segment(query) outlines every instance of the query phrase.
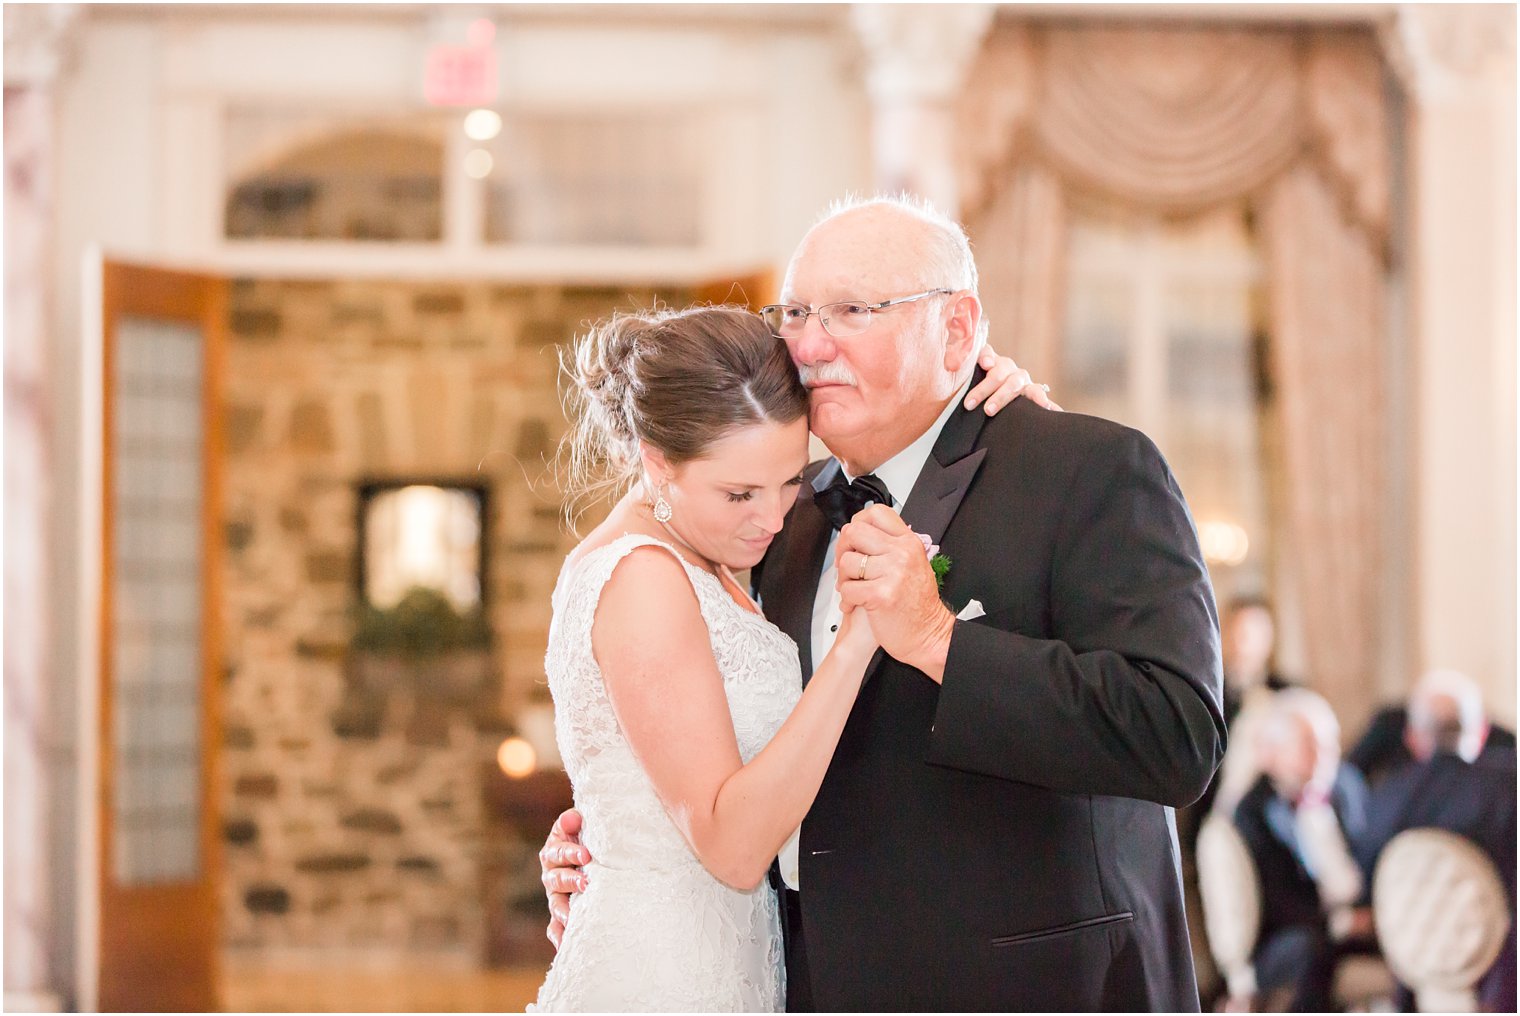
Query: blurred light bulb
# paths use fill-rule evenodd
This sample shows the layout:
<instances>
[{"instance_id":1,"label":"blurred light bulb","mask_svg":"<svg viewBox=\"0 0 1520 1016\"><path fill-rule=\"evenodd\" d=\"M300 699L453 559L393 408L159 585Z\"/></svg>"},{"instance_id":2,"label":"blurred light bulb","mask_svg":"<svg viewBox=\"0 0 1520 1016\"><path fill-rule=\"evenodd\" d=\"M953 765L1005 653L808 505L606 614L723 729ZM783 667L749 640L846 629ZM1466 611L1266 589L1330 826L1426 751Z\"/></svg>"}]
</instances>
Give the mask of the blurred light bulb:
<instances>
[{"instance_id":1,"label":"blurred light bulb","mask_svg":"<svg viewBox=\"0 0 1520 1016\"><path fill-rule=\"evenodd\" d=\"M509 778L520 779L532 774L536 769L537 755L530 743L519 737L512 737L503 741L498 750L497 759L500 768Z\"/></svg>"},{"instance_id":2,"label":"blurred light bulb","mask_svg":"<svg viewBox=\"0 0 1520 1016\"><path fill-rule=\"evenodd\" d=\"M490 175L494 165L494 161L490 153L483 149L474 149L466 154L464 161L464 168L467 175L474 179L483 179Z\"/></svg>"},{"instance_id":3,"label":"blurred light bulb","mask_svg":"<svg viewBox=\"0 0 1520 1016\"><path fill-rule=\"evenodd\" d=\"M465 116L463 123L464 133L472 140L482 142L491 140L500 133L502 126L502 117L495 110L481 108L473 110Z\"/></svg>"},{"instance_id":4,"label":"blurred light bulb","mask_svg":"<svg viewBox=\"0 0 1520 1016\"><path fill-rule=\"evenodd\" d=\"M1220 521L1204 521L1199 526L1200 544L1206 559L1211 563L1233 566L1241 564L1248 555L1250 547L1249 537L1244 528L1232 522Z\"/></svg>"}]
</instances>

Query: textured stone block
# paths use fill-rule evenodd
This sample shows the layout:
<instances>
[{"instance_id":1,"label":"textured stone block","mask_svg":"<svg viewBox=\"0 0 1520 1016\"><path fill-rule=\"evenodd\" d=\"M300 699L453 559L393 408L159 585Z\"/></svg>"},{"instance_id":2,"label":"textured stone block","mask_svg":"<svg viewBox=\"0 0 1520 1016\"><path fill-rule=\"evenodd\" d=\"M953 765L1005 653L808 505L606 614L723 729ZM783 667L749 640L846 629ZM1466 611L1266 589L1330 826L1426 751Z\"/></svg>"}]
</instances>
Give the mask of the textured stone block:
<instances>
[{"instance_id":1,"label":"textured stone block","mask_svg":"<svg viewBox=\"0 0 1520 1016\"><path fill-rule=\"evenodd\" d=\"M519 462L525 464L546 461L553 455L554 447L550 435L550 427L544 419L533 418L524 421L519 428L514 453Z\"/></svg>"},{"instance_id":2,"label":"textured stone block","mask_svg":"<svg viewBox=\"0 0 1520 1016\"><path fill-rule=\"evenodd\" d=\"M234 793L239 796L263 799L271 799L278 795L279 783L278 777L273 774L263 773L241 775L235 784Z\"/></svg>"},{"instance_id":3,"label":"textured stone block","mask_svg":"<svg viewBox=\"0 0 1520 1016\"><path fill-rule=\"evenodd\" d=\"M223 823L224 838L228 843L236 845L248 845L258 841L259 831L257 824L251 820L243 819L234 819Z\"/></svg>"},{"instance_id":4,"label":"textured stone block","mask_svg":"<svg viewBox=\"0 0 1520 1016\"><path fill-rule=\"evenodd\" d=\"M464 308L464 297L457 291L419 292L412 302L417 314L460 314Z\"/></svg>"},{"instance_id":5,"label":"textured stone block","mask_svg":"<svg viewBox=\"0 0 1520 1016\"><path fill-rule=\"evenodd\" d=\"M522 327L517 336L517 343L520 348L531 349L545 349L568 341L575 335L576 325L562 320L553 320L549 321L537 320L528 322Z\"/></svg>"},{"instance_id":6,"label":"textured stone block","mask_svg":"<svg viewBox=\"0 0 1520 1016\"><path fill-rule=\"evenodd\" d=\"M411 932L411 944L418 948L437 948L455 944L460 940L461 932L459 918L449 915L442 916L427 916L414 919Z\"/></svg>"},{"instance_id":7,"label":"textured stone block","mask_svg":"<svg viewBox=\"0 0 1520 1016\"><path fill-rule=\"evenodd\" d=\"M269 342L279 338L283 325L283 315L277 310L266 308L243 307L232 309L229 318L229 325L234 341Z\"/></svg>"},{"instance_id":8,"label":"textured stone block","mask_svg":"<svg viewBox=\"0 0 1520 1016\"><path fill-rule=\"evenodd\" d=\"M324 853L303 857L296 862L296 869L303 872L319 874L355 872L369 867L372 862L368 855L347 853Z\"/></svg>"},{"instance_id":9,"label":"textured stone block","mask_svg":"<svg viewBox=\"0 0 1520 1016\"><path fill-rule=\"evenodd\" d=\"M279 886L259 885L249 889L244 897L245 906L252 913L283 915L290 911L291 897L287 890Z\"/></svg>"},{"instance_id":10,"label":"textured stone block","mask_svg":"<svg viewBox=\"0 0 1520 1016\"><path fill-rule=\"evenodd\" d=\"M341 821L343 828L386 835L396 835L402 831L402 823L393 813L377 809L363 809L344 816Z\"/></svg>"},{"instance_id":11,"label":"textured stone block","mask_svg":"<svg viewBox=\"0 0 1520 1016\"><path fill-rule=\"evenodd\" d=\"M306 557L306 578L313 583L348 582L352 580L352 562L350 556L341 552L325 551L310 552Z\"/></svg>"},{"instance_id":12,"label":"textured stone block","mask_svg":"<svg viewBox=\"0 0 1520 1016\"><path fill-rule=\"evenodd\" d=\"M282 529L291 534L302 534L308 529L308 519L306 513L300 509L290 506L283 506L279 512L279 521Z\"/></svg>"},{"instance_id":13,"label":"textured stone block","mask_svg":"<svg viewBox=\"0 0 1520 1016\"><path fill-rule=\"evenodd\" d=\"M230 520L224 526L224 538L226 546L235 553L245 550L252 544L254 537L254 527L251 522L240 520Z\"/></svg>"},{"instance_id":14,"label":"textured stone block","mask_svg":"<svg viewBox=\"0 0 1520 1016\"><path fill-rule=\"evenodd\" d=\"M254 730L248 727L240 725L227 725L223 731L223 743L226 748L237 750L253 749L256 740Z\"/></svg>"},{"instance_id":15,"label":"textured stone block","mask_svg":"<svg viewBox=\"0 0 1520 1016\"><path fill-rule=\"evenodd\" d=\"M292 411L290 427L290 443L297 451L314 454L331 454L336 446L329 411L323 403L312 400L297 402Z\"/></svg>"},{"instance_id":16,"label":"textured stone block","mask_svg":"<svg viewBox=\"0 0 1520 1016\"><path fill-rule=\"evenodd\" d=\"M399 783L407 780L416 774L419 764L417 760L414 759L383 767L376 772L376 782L383 786Z\"/></svg>"},{"instance_id":17,"label":"textured stone block","mask_svg":"<svg viewBox=\"0 0 1520 1016\"><path fill-rule=\"evenodd\" d=\"M330 716L330 725L336 737L347 740L374 740L379 737L384 716L384 703L350 696Z\"/></svg>"},{"instance_id":18,"label":"textured stone block","mask_svg":"<svg viewBox=\"0 0 1520 1016\"><path fill-rule=\"evenodd\" d=\"M412 873L427 875L439 875L440 867L439 863L435 858L424 856L406 856L401 858L396 862L396 866L399 870Z\"/></svg>"},{"instance_id":19,"label":"textured stone block","mask_svg":"<svg viewBox=\"0 0 1520 1016\"><path fill-rule=\"evenodd\" d=\"M261 424L264 416L264 406L256 404L234 404L227 408L225 420L227 449L230 454L240 454L251 448L258 442Z\"/></svg>"}]
</instances>

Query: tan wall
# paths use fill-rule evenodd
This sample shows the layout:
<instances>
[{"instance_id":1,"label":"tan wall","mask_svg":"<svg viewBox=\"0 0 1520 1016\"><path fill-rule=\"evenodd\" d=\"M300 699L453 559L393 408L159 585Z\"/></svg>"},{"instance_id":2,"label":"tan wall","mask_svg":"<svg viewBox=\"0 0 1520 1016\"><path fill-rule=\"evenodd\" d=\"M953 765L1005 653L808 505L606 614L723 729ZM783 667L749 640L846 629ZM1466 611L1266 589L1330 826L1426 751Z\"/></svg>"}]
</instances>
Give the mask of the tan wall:
<instances>
[{"instance_id":1,"label":"tan wall","mask_svg":"<svg viewBox=\"0 0 1520 1016\"><path fill-rule=\"evenodd\" d=\"M1409 409L1417 422L1414 460L1416 588L1420 670L1447 666L1469 673L1484 686L1490 710L1507 725L1516 718L1516 606L1515 15L1513 7L1421 6L1401 10L1413 84L1409 124L1411 258L1408 277L1413 345Z\"/></svg>"}]
</instances>

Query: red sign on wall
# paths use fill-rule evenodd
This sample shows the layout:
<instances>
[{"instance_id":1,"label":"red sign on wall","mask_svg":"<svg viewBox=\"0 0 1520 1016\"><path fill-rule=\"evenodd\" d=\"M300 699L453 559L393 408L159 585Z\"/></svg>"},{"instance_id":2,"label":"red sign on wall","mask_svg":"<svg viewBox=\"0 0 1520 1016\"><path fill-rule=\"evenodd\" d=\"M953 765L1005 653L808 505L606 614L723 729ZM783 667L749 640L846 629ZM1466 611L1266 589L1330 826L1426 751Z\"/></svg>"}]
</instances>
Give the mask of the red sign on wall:
<instances>
[{"instance_id":1,"label":"red sign on wall","mask_svg":"<svg viewBox=\"0 0 1520 1016\"><path fill-rule=\"evenodd\" d=\"M487 106L496 103L499 91L496 51L492 46L457 46L440 44L430 48L427 53L424 77L424 97L433 106Z\"/></svg>"}]
</instances>

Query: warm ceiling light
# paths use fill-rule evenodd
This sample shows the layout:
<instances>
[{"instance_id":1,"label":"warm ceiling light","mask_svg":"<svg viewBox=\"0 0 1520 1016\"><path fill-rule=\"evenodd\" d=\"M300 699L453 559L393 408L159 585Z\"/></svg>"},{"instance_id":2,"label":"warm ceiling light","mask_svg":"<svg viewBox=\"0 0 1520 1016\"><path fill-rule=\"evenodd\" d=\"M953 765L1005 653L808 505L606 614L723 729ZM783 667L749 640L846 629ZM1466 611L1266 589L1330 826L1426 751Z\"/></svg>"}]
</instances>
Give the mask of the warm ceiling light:
<instances>
[{"instance_id":1,"label":"warm ceiling light","mask_svg":"<svg viewBox=\"0 0 1520 1016\"><path fill-rule=\"evenodd\" d=\"M465 116L463 124L465 134L472 140L480 142L488 141L494 138L500 133L502 126L502 117L492 109L474 109Z\"/></svg>"},{"instance_id":2,"label":"warm ceiling light","mask_svg":"<svg viewBox=\"0 0 1520 1016\"><path fill-rule=\"evenodd\" d=\"M1250 547L1249 537L1244 528L1232 522L1220 521L1206 521L1199 524L1199 536L1201 548L1207 561L1213 564L1235 566L1243 563L1248 555Z\"/></svg>"},{"instance_id":3,"label":"warm ceiling light","mask_svg":"<svg viewBox=\"0 0 1520 1016\"><path fill-rule=\"evenodd\" d=\"M503 741L497 752L498 765L507 776L514 779L520 779L530 775L535 771L537 763L537 755L531 744L521 737L512 737Z\"/></svg>"},{"instance_id":4,"label":"warm ceiling light","mask_svg":"<svg viewBox=\"0 0 1520 1016\"><path fill-rule=\"evenodd\" d=\"M467 153L464 159L464 168L467 175L474 179L483 179L490 175L494 165L494 161L490 153L483 149L474 149Z\"/></svg>"}]
</instances>

